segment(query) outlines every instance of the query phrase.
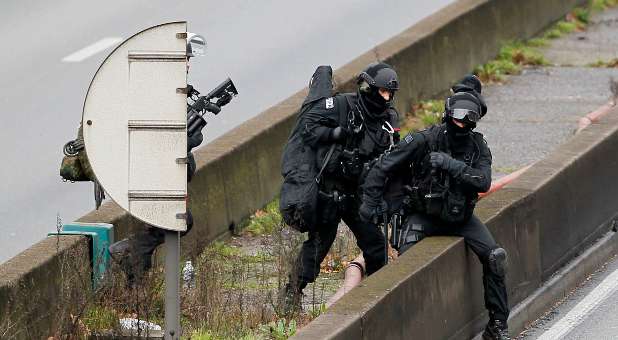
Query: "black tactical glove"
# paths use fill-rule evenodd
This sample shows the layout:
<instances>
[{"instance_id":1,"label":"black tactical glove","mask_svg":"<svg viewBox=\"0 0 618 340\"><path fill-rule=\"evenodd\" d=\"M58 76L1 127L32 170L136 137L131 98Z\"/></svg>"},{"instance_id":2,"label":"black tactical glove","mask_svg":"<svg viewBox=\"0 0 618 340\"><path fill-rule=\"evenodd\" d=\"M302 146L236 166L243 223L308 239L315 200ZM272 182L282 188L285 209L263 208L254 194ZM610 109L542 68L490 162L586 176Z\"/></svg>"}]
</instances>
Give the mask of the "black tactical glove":
<instances>
[{"instance_id":1,"label":"black tactical glove","mask_svg":"<svg viewBox=\"0 0 618 340\"><path fill-rule=\"evenodd\" d=\"M329 139L332 141L339 142L344 142L349 134L348 130L339 126L331 130Z\"/></svg>"},{"instance_id":2,"label":"black tactical glove","mask_svg":"<svg viewBox=\"0 0 618 340\"><path fill-rule=\"evenodd\" d=\"M216 114L220 113L221 109L222 108L220 107L224 105L218 105L217 104L206 101L204 104L204 110L205 110L212 113L216 115Z\"/></svg>"},{"instance_id":3,"label":"black tactical glove","mask_svg":"<svg viewBox=\"0 0 618 340\"><path fill-rule=\"evenodd\" d=\"M376 205L372 205L365 201L361 205L359 208L359 213L361 221L367 222L371 222L377 224L381 219L384 213L388 212L388 204L383 200Z\"/></svg>"},{"instance_id":4,"label":"black tactical glove","mask_svg":"<svg viewBox=\"0 0 618 340\"><path fill-rule=\"evenodd\" d=\"M430 152L430 162L432 167L445 170L450 174L454 176L461 172L466 165L464 162L454 159L446 153L442 152Z\"/></svg>"}]
</instances>

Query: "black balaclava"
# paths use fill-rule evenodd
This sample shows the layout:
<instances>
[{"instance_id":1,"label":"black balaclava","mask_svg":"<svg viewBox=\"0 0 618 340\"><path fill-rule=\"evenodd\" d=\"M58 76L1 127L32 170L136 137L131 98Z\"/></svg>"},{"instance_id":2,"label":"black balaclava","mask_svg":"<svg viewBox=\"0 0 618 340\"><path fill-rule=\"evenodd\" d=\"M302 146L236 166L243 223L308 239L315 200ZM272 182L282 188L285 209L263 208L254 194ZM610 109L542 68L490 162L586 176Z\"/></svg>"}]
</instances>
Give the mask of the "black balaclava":
<instances>
[{"instance_id":1,"label":"black balaclava","mask_svg":"<svg viewBox=\"0 0 618 340\"><path fill-rule=\"evenodd\" d=\"M399 88L398 78L396 73L390 65L382 62L371 63L358 77L358 93L361 104L367 112L370 119L385 119L388 115L387 110L391 105L395 91ZM391 95L388 101L383 98L379 92L380 87L390 91Z\"/></svg>"},{"instance_id":2,"label":"black balaclava","mask_svg":"<svg viewBox=\"0 0 618 340\"><path fill-rule=\"evenodd\" d=\"M388 113L387 109L391 107L391 101L386 101L379 93L379 88L372 86L368 86L368 89L365 91L359 88L358 93L361 105L366 113L370 119L375 120L382 120L388 118ZM392 95L391 98L392 101Z\"/></svg>"}]
</instances>

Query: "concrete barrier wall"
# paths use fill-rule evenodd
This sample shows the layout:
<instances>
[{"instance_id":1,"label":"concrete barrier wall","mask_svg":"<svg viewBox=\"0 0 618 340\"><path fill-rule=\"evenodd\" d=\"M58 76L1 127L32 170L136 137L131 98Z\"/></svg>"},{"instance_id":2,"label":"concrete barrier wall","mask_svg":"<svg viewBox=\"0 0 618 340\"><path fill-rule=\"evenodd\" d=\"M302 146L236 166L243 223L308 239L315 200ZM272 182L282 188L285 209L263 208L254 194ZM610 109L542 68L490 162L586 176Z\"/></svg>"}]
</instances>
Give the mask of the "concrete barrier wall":
<instances>
[{"instance_id":1,"label":"concrete barrier wall","mask_svg":"<svg viewBox=\"0 0 618 340\"><path fill-rule=\"evenodd\" d=\"M335 80L340 91L353 90L357 73L377 57L395 66L400 76L402 90L398 93L396 105L401 112L408 112L411 103L419 98L443 92L455 81L477 65L493 57L503 41L530 37L563 15L581 0L460 0L415 25L335 71ZM211 240L225 234L242 220L271 200L278 192L281 179L279 172L281 151L295 120L295 112L304 98L306 88L269 109L197 151L198 170L194 180L189 187L190 203L196 222L194 229L182 240L185 254L191 256ZM102 222L115 224L116 239L121 239L142 225L111 202L81 218L81 222ZM0 282L0 302L9 298L4 293L28 281L30 270L25 267L16 267L12 260L0 265L0 271L20 271L15 280ZM59 277L50 268L48 280L36 280L29 283L32 293L45 292L51 281L58 285ZM45 247L46 239L25 252L36 252L32 257L42 259L55 256L55 252ZM13 316L17 312L0 308L0 325L7 319L7 313ZM25 298L21 303L26 305L36 303ZM309 78L308 74L298 76ZM573 235L574 241L580 235ZM40 266L48 266L47 261Z\"/></svg>"},{"instance_id":2,"label":"concrete barrier wall","mask_svg":"<svg viewBox=\"0 0 618 340\"><path fill-rule=\"evenodd\" d=\"M509 253L509 267L507 282L510 306L514 306L532 293L558 269L572 259L594 241L610 230L618 212L618 184L613 180L618 170L618 159L612 156L618 148L618 109L615 109L607 118L585 130L544 159L533 166L518 179L503 189L482 200L477 207L476 213L488 226L497 240ZM362 286L353 290L333 306L329 311L301 330L295 339L374 339L378 338L395 339L419 338L424 339L471 338L481 330L487 318L484 308L480 265L474 254L466 248L462 238L435 237L423 240L400 258L363 282Z\"/></svg>"},{"instance_id":3,"label":"concrete barrier wall","mask_svg":"<svg viewBox=\"0 0 618 340\"><path fill-rule=\"evenodd\" d=\"M46 339L57 331L66 327L66 319L70 320L69 315L77 315L77 310L87 296L91 287L90 250L86 236L62 236L60 237L50 237L36 244L0 266L0 339Z\"/></svg>"}]
</instances>

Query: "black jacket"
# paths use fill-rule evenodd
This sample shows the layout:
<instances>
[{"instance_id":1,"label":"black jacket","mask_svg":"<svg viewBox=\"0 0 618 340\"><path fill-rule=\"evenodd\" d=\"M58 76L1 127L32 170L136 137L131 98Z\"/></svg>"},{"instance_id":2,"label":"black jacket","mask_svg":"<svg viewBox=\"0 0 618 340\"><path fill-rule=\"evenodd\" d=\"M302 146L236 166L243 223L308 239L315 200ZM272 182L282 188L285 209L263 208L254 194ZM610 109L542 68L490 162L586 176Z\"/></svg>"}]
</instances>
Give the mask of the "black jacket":
<instances>
[{"instance_id":1,"label":"black jacket","mask_svg":"<svg viewBox=\"0 0 618 340\"><path fill-rule=\"evenodd\" d=\"M313 105L311 109L305 113L299 125L304 143L315 150L317 165L320 169L331 145L337 144L332 156L325 169L323 177L327 182L331 182L337 189L349 192L358 188L360 173L345 166L348 163L354 163L362 168L364 164L376 158L390 147L390 136L382 127L387 122L398 131L398 114L394 109L390 109L382 115L383 119L371 120L365 115L361 118L362 107L356 94L338 94L330 98L322 99ZM332 139L332 131L340 125L347 131L346 139L338 142ZM357 133L352 132L354 125L358 126L359 122L362 122L362 129ZM399 134L395 133L395 143ZM355 157L354 162L349 159Z\"/></svg>"},{"instance_id":2,"label":"black jacket","mask_svg":"<svg viewBox=\"0 0 618 340\"><path fill-rule=\"evenodd\" d=\"M441 170L441 176L450 176L450 187L454 190L462 193L473 207L479 193L487 191L491 184L491 167L492 159L490 151L481 133L471 132L469 136L457 140L456 144L448 138L445 124L433 126L426 130L409 134L404 137L393 151L382 156L369 173L363 185L364 201L371 206L375 206L383 200L385 187L388 180L403 176L403 183L410 183L413 179L425 176L432 170L429 161L429 153L435 151L449 153L454 159L459 160L457 169L449 174Z\"/></svg>"}]
</instances>

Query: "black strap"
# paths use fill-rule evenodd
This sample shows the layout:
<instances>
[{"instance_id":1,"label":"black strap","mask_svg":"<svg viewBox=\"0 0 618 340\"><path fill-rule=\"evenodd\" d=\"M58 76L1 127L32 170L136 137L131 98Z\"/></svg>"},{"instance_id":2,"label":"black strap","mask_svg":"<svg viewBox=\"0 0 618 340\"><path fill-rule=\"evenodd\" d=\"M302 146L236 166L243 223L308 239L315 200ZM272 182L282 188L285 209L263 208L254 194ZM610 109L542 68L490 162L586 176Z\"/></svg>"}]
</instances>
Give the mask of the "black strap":
<instances>
[{"instance_id":1,"label":"black strap","mask_svg":"<svg viewBox=\"0 0 618 340\"><path fill-rule=\"evenodd\" d=\"M318 185L320 183L322 174L332 155L336 146L336 144L332 144L326 156L322 166L320 170L315 179L315 181Z\"/></svg>"},{"instance_id":2,"label":"black strap","mask_svg":"<svg viewBox=\"0 0 618 340\"><path fill-rule=\"evenodd\" d=\"M343 94L342 96L344 97L349 107L344 110L339 108L339 117L340 123L339 121L340 126L347 128L347 115L349 110L352 106L350 99L351 95ZM325 158L322 166L318 174L315 179L315 182L319 184L320 183L322 174L326 167L332 155L337 144L335 142L330 148Z\"/></svg>"},{"instance_id":3,"label":"black strap","mask_svg":"<svg viewBox=\"0 0 618 340\"><path fill-rule=\"evenodd\" d=\"M340 110L340 124L343 128L345 126L347 129L348 121L348 115L351 109L353 109L353 105L351 101L351 97L356 95L354 94L343 94L342 96L344 97L347 103L347 107L346 110Z\"/></svg>"}]
</instances>

